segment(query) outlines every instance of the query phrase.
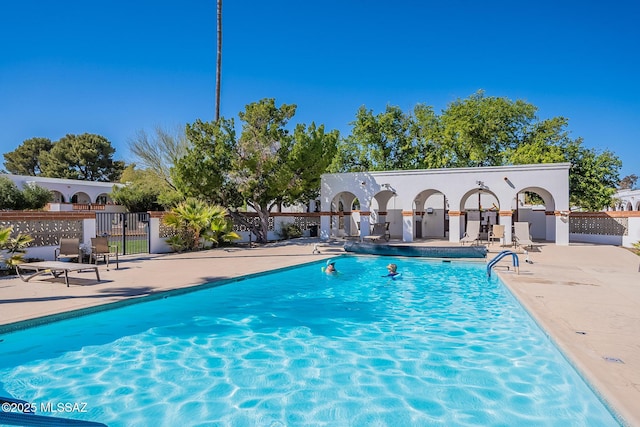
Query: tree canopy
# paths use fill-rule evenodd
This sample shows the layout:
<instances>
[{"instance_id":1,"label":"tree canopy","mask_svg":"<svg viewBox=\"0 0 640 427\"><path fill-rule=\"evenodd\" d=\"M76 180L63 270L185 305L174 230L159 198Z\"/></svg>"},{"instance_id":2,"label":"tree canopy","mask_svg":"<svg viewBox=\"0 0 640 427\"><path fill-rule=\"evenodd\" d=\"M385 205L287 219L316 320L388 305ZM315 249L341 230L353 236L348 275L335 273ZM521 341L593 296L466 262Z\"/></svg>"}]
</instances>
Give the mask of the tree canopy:
<instances>
[{"instance_id":1,"label":"tree canopy","mask_svg":"<svg viewBox=\"0 0 640 427\"><path fill-rule=\"evenodd\" d=\"M138 131L135 137L128 142L130 152L134 155L143 169L156 174L161 179L165 181L169 186L173 187L170 170L180 157L181 158L186 152L187 144L184 127L173 131L168 131L160 127L156 127L155 134L149 135L144 130Z\"/></svg>"},{"instance_id":2,"label":"tree canopy","mask_svg":"<svg viewBox=\"0 0 640 427\"><path fill-rule=\"evenodd\" d=\"M32 138L24 141L15 151L4 154L5 166L8 172L18 175L36 176L41 174L41 167L39 157L41 153L51 150L53 144L48 138Z\"/></svg>"},{"instance_id":3,"label":"tree canopy","mask_svg":"<svg viewBox=\"0 0 640 427\"><path fill-rule=\"evenodd\" d=\"M129 212L139 212L163 210L167 206L162 202L164 194L172 191L166 181L161 178L154 172L148 169L138 170L135 164L129 164L122 173L121 180L126 186L115 186L110 195L115 202L126 207Z\"/></svg>"},{"instance_id":4,"label":"tree canopy","mask_svg":"<svg viewBox=\"0 0 640 427\"><path fill-rule=\"evenodd\" d=\"M15 151L4 154L5 160L5 166L9 172L22 175L75 179L91 181L112 182L118 180L124 168L124 162L112 159L115 150L107 139L99 135L85 133L81 135L68 134L55 143L45 138L34 138L24 141Z\"/></svg>"},{"instance_id":5,"label":"tree canopy","mask_svg":"<svg viewBox=\"0 0 640 427\"><path fill-rule=\"evenodd\" d=\"M270 212L277 205L305 202L317 196L320 186L320 178L334 158L338 136L337 131L325 132L324 126L297 124L292 134L286 127L289 121L295 114L296 106L283 104L277 108L274 99L264 99L258 102L250 104L238 115L243 124L241 134L237 138L233 120L222 119L215 122L205 122L199 121L187 126L186 135L190 145L185 156L178 160L172 171L173 182L177 189L187 196L203 197L207 200L228 207L231 215L241 221L255 234L258 241L267 241L268 221ZM260 220L258 224L248 220L241 210L245 205L256 212Z\"/></svg>"},{"instance_id":6,"label":"tree canopy","mask_svg":"<svg viewBox=\"0 0 640 427\"><path fill-rule=\"evenodd\" d=\"M562 116L541 120L536 116L537 107L520 100L514 101L501 97L488 97L480 90L466 99L453 101L438 116L430 106L418 104L410 114L403 113L398 107L388 106L384 112L377 115L363 107L359 109L353 122L351 135L340 141L336 158L330 168L332 172L348 172L376 170L468 167L563 162L571 162L570 181L570 193L572 205L591 210L598 210L609 205L617 184L621 161L610 151L599 152L583 147L581 138L572 139L567 129L568 120Z\"/></svg>"}]
</instances>

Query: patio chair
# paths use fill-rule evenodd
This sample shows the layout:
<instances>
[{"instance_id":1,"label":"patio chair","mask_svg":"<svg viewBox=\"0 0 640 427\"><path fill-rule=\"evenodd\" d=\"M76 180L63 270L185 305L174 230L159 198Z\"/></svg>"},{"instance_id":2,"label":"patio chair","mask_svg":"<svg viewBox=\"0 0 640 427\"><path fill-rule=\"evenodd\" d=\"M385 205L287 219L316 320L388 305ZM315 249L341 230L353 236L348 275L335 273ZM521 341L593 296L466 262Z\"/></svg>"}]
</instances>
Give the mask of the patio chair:
<instances>
[{"instance_id":1,"label":"patio chair","mask_svg":"<svg viewBox=\"0 0 640 427\"><path fill-rule=\"evenodd\" d=\"M385 241L389 241L389 235L386 224L382 223L377 223L373 225L372 233L368 236L363 237L365 240L378 241L384 239Z\"/></svg>"},{"instance_id":2,"label":"patio chair","mask_svg":"<svg viewBox=\"0 0 640 427\"><path fill-rule=\"evenodd\" d=\"M80 238L61 238L59 243L59 247L55 249L54 254L55 260L57 261L61 258L65 258L70 260L80 262L81 258L80 243Z\"/></svg>"},{"instance_id":3,"label":"patio chair","mask_svg":"<svg viewBox=\"0 0 640 427\"><path fill-rule=\"evenodd\" d=\"M491 231L489 232L488 236L488 240L489 244L491 244L493 240L497 240L501 242L501 246L504 246L505 229L504 225L502 225L494 224Z\"/></svg>"},{"instance_id":4,"label":"patio chair","mask_svg":"<svg viewBox=\"0 0 640 427\"><path fill-rule=\"evenodd\" d=\"M468 242L472 244L479 241L480 237L480 221L476 220L471 220L467 222L467 227L466 231L463 236L460 240L460 243L464 245L464 244Z\"/></svg>"},{"instance_id":5,"label":"patio chair","mask_svg":"<svg viewBox=\"0 0 640 427\"><path fill-rule=\"evenodd\" d=\"M117 245L109 245L108 238L106 237L96 237L91 239L91 257L97 266L99 256L100 258L101 256L106 265L107 270L109 270L109 260L111 257L115 257L116 265L116 269L119 269L118 250Z\"/></svg>"},{"instance_id":6,"label":"patio chair","mask_svg":"<svg viewBox=\"0 0 640 427\"><path fill-rule=\"evenodd\" d=\"M529 226L529 222L514 222L514 246L526 246L533 247L533 242L530 233Z\"/></svg>"}]
</instances>

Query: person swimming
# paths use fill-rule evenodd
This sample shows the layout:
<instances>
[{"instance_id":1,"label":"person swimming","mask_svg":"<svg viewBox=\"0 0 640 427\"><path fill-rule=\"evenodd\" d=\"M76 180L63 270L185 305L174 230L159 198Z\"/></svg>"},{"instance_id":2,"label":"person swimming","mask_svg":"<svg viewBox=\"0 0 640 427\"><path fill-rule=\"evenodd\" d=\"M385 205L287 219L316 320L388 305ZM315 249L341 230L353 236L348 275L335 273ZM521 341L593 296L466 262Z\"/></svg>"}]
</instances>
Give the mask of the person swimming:
<instances>
[{"instance_id":1,"label":"person swimming","mask_svg":"<svg viewBox=\"0 0 640 427\"><path fill-rule=\"evenodd\" d=\"M381 277L389 277L393 279L394 279L400 275L399 271L398 273L397 270L397 265L393 263L389 263L391 264L387 265L388 274L387 274Z\"/></svg>"},{"instance_id":2,"label":"person swimming","mask_svg":"<svg viewBox=\"0 0 640 427\"><path fill-rule=\"evenodd\" d=\"M336 274L337 272L336 268L335 267L335 261L331 260L328 260L326 263L326 267L322 270L327 274Z\"/></svg>"}]
</instances>

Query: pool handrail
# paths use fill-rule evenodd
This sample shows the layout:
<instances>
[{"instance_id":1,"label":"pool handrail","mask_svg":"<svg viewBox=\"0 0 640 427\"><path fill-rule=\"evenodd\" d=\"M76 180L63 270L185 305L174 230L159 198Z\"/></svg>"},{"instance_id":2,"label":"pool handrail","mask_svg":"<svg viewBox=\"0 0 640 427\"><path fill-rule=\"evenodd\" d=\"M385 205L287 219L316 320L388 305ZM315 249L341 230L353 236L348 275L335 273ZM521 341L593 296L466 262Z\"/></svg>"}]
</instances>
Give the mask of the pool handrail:
<instances>
[{"instance_id":1,"label":"pool handrail","mask_svg":"<svg viewBox=\"0 0 640 427\"><path fill-rule=\"evenodd\" d=\"M498 263L501 259L508 255L512 255L513 263L514 268L517 274L519 274L519 260L518 256L514 251L508 250L503 250L490 261L488 262L487 267L487 276L491 278L491 271L492 267Z\"/></svg>"}]
</instances>

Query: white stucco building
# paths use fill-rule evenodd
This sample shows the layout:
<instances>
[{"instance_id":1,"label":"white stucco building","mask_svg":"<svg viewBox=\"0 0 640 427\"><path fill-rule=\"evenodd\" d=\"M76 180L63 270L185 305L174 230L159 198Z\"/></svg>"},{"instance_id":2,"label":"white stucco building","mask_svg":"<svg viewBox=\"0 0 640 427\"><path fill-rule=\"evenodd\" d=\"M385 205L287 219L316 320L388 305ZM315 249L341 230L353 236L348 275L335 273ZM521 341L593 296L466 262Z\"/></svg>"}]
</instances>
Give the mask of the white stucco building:
<instances>
[{"instance_id":1,"label":"white stucco building","mask_svg":"<svg viewBox=\"0 0 640 427\"><path fill-rule=\"evenodd\" d=\"M543 201L537 214L541 219L536 226L532 225L531 234L537 239L555 242L560 245L569 245L569 163L491 167L415 170L330 174L323 175L321 185L321 238L344 235L358 235L362 237L369 235L373 223L388 223L391 236L409 242L423 238L438 238L447 239L451 242L459 242L465 230L467 220L480 220L485 234L493 223L505 225L506 242L512 239L512 224L516 221L530 221L530 217L537 213L524 206L527 193L536 193Z\"/></svg>"},{"instance_id":2,"label":"white stucco building","mask_svg":"<svg viewBox=\"0 0 640 427\"><path fill-rule=\"evenodd\" d=\"M124 184L117 183L86 181L69 179L53 178L49 178L37 176L27 176L8 174L1 174L13 181L19 189L24 189L26 186L35 184L51 191L54 195L52 203L56 204L65 203L92 204L100 204L105 205L111 202L110 194L114 186L124 186Z\"/></svg>"},{"instance_id":3,"label":"white stucco building","mask_svg":"<svg viewBox=\"0 0 640 427\"><path fill-rule=\"evenodd\" d=\"M609 210L622 211L640 211L640 189L627 189L623 190L620 190L613 196L615 201L615 209L611 209Z\"/></svg>"}]
</instances>

